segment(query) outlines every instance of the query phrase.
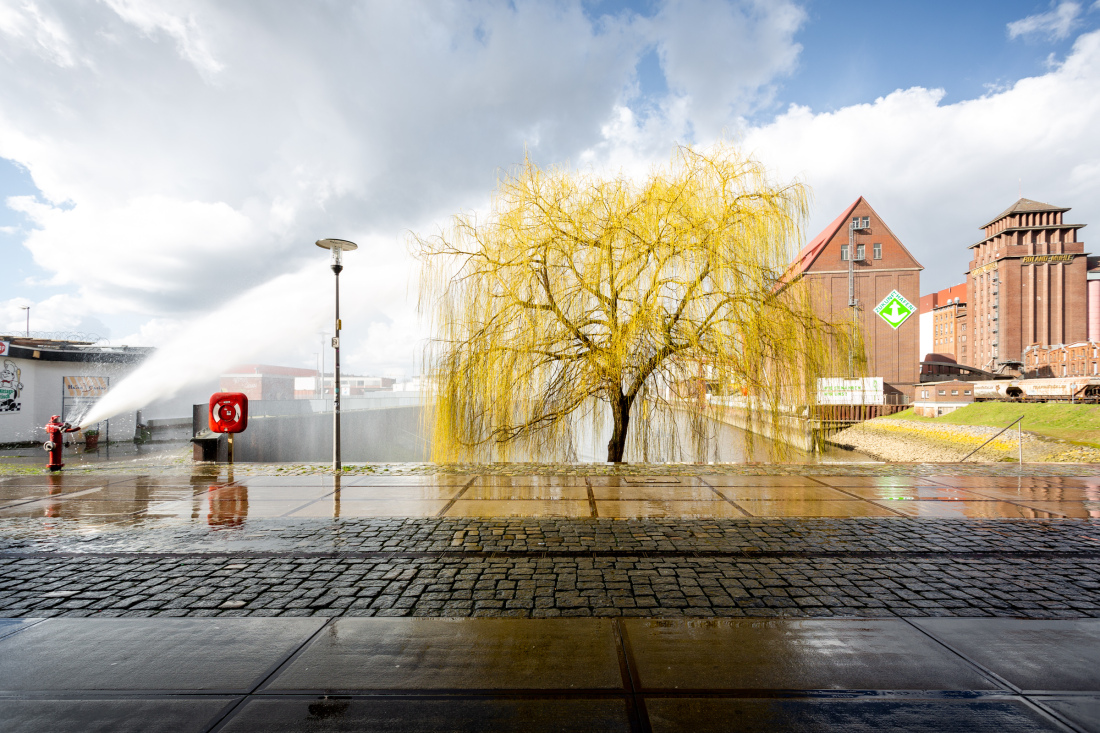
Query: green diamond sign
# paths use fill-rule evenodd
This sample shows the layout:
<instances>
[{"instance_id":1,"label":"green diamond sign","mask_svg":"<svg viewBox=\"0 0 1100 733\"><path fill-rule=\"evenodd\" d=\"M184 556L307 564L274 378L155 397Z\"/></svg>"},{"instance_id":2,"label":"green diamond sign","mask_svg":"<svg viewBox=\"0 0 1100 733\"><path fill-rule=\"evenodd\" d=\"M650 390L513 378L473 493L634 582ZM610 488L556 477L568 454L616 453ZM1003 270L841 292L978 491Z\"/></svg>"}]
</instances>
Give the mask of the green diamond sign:
<instances>
[{"instance_id":1,"label":"green diamond sign","mask_svg":"<svg viewBox=\"0 0 1100 733\"><path fill-rule=\"evenodd\" d=\"M875 312L895 330L903 324L916 309L914 305L901 295L897 290L893 290L875 307Z\"/></svg>"}]
</instances>

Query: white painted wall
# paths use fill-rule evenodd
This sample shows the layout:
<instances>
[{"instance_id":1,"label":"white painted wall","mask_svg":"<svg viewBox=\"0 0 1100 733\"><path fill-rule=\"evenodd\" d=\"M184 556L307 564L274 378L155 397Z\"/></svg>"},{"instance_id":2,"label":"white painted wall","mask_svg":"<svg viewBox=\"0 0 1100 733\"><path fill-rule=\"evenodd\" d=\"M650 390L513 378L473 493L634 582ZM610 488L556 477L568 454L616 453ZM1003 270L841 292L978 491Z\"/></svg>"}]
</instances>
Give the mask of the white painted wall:
<instances>
[{"instance_id":1,"label":"white painted wall","mask_svg":"<svg viewBox=\"0 0 1100 733\"><path fill-rule=\"evenodd\" d=\"M0 411L0 443L43 442L46 438L44 427L52 415L61 414L63 378L67 376L108 376L112 387L134 368L133 364L81 362L58 362L8 357L0 357L0 370L14 365L19 374L18 379L23 385L19 398L20 411ZM118 415L110 420L109 437L112 442L133 440L136 426L136 413ZM101 440L105 437L101 432Z\"/></svg>"},{"instance_id":2,"label":"white painted wall","mask_svg":"<svg viewBox=\"0 0 1100 733\"><path fill-rule=\"evenodd\" d=\"M920 352L919 359L924 360L927 354L934 353L934 311L919 314L919 334Z\"/></svg>"}]
</instances>

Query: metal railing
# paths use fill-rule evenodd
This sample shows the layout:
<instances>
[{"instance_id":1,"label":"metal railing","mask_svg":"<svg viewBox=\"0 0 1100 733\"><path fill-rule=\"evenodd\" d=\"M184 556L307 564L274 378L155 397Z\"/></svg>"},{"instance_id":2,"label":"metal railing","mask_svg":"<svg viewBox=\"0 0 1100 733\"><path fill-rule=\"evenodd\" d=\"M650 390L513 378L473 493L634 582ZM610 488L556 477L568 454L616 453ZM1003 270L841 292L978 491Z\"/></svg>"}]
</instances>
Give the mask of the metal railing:
<instances>
[{"instance_id":1,"label":"metal railing","mask_svg":"<svg viewBox=\"0 0 1100 733\"><path fill-rule=\"evenodd\" d=\"M1018 462L1022 465L1022 420L1026 416L1022 415L1007 426L994 435L973 451L963 458L960 462L964 462L1014 425L1018 425Z\"/></svg>"}]
</instances>

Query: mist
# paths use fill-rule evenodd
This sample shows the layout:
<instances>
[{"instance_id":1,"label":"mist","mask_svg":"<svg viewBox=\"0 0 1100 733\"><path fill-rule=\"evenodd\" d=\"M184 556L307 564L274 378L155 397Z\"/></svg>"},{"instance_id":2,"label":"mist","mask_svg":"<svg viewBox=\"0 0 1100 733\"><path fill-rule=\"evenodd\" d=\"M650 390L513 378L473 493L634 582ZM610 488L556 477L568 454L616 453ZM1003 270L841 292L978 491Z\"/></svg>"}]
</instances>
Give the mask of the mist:
<instances>
[{"instance_id":1,"label":"mist","mask_svg":"<svg viewBox=\"0 0 1100 733\"><path fill-rule=\"evenodd\" d=\"M234 365L249 361L271 350L285 351L288 343L309 341L331 315L332 303L327 297L332 282L327 268L318 267L310 271L279 276L248 291L217 309L195 320L169 341L161 346L132 373L120 381L79 420L79 428L91 425L125 412L138 410L155 401L174 397L189 386L214 379Z\"/></svg>"}]
</instances>

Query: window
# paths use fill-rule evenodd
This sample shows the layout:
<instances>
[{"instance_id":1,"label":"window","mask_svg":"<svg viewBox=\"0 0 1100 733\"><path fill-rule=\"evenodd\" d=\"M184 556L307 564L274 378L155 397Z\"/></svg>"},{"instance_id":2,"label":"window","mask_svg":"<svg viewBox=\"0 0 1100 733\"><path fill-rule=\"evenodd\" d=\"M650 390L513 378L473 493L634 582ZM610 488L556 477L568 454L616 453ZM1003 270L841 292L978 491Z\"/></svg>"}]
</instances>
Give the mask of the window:
<instances>
[{"instance_id":1,"label":"window","mask_svg":"<svg viewBox=\"0 0 1100 733\"><path fill-rule=\"evenodd\" d=\"M841 261L848 261L848 245L844 244L841 247Z\"/></svg>"},{"instance_id":2,"label":"window","mask_svg":"<svg viewBox=\"0 0 1100 733\"><path fill-rule=\"evenodd\" d=\"M869 227L870 221L869 217L862 217L861 227L865 229Z\"/></svg>"},{"instance_id":3,"label":"window","mask_svg":"<svg viewBox=\"0 0 1100 733\"><path fill-rule=\"evenodd\" d=\"M865 244L856 244L856 261L861 261L865 260Z\"/></svg>"},{"instance_id":4,"label":"window","mask_svg":"<svg viewBox=\"0 0 1100 733\"><path fill-rule=\"evenodd\" d=\"M958 394L958 390L956 389L957 390L952 390L952 392L951 392L953 396L957 396Z\"/></svg>"},{"instance_id":5,"label":"window","mask_svg":"<svg viewBox=\"0 0 1100 733\"><path fill-rule=\"evenodd\" d=\"M881 243L873 243L873 259L878 260L882 259L882 247Z\"/></svg>"},{"instance_id":6,"label":"window","mask_svg":"<svg viewBox=\"0 0 1100 733\"><path fill-rule=\"evenodd\" d=\"M927 390L922 390L922 397L923 399L927 399L929 395L929 391Z\"/></svg>"},{"instance_id":7,"label":"window","mask_svg":"<svg viewBox=\"0 0 1100 733\"><path fill-rule=\"evenodd\" d=\"M938 390L938 394L941 396L945 396L946 394L946 390Z\"/></svg>"},{"instance_id":8,"label":"window","mask_svg":"<svg viewBox=\"0 0 1100 733\"><path fill-rule=\"evenodd\" d=\"M964 390L964 395L969 395L971 394L971 390L967 389L968 390Z\"/></svg>"}]
</instances>

